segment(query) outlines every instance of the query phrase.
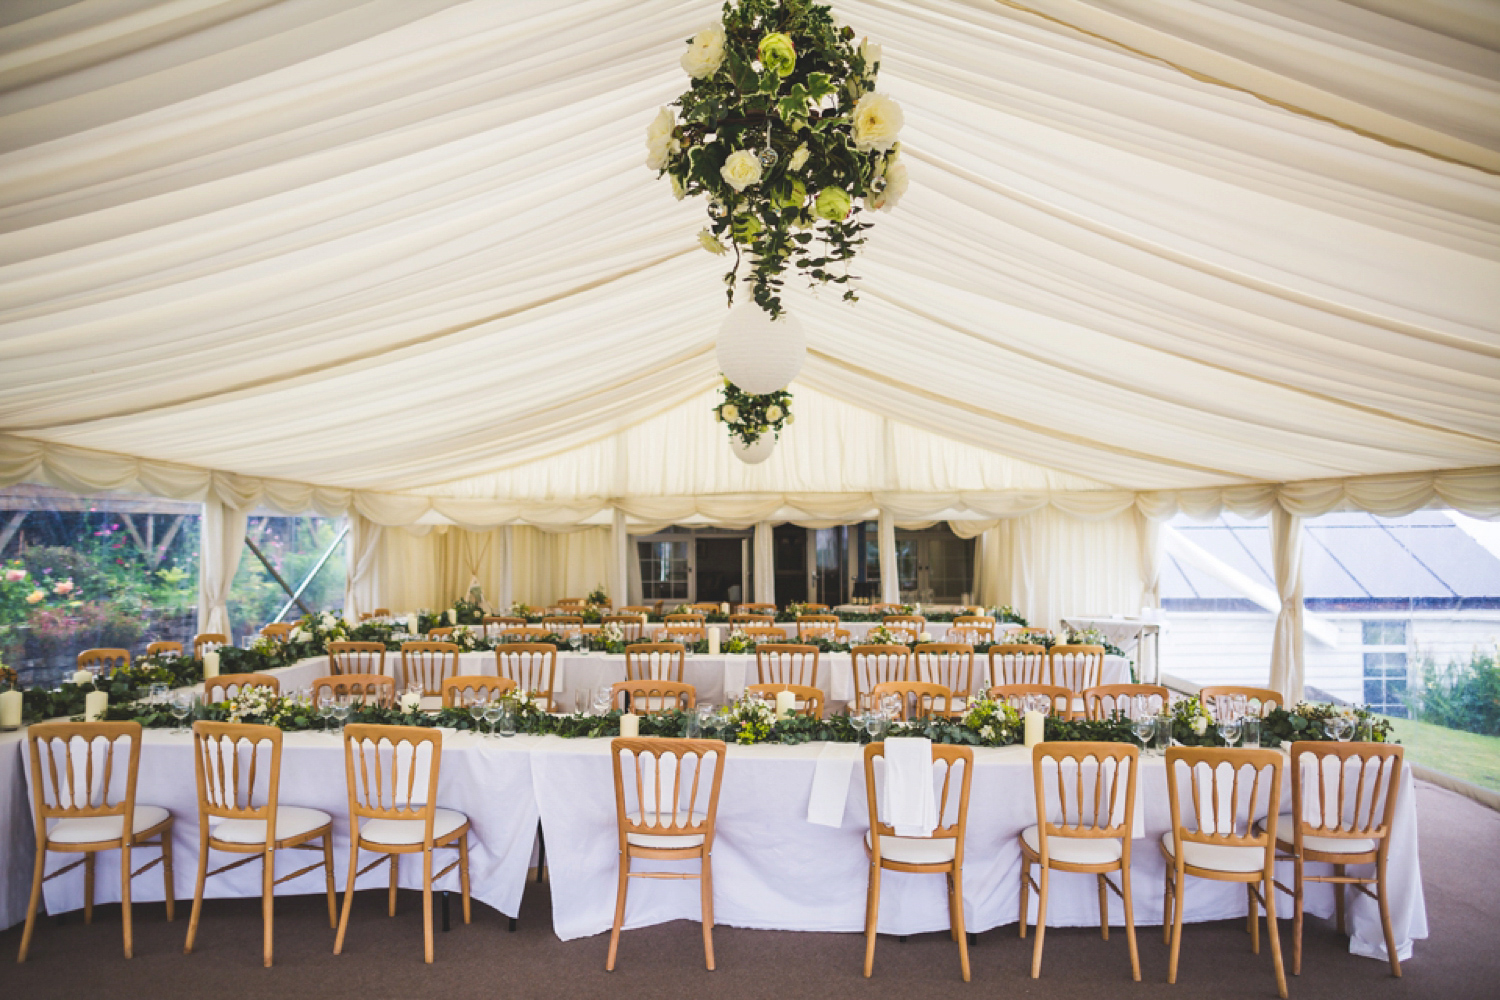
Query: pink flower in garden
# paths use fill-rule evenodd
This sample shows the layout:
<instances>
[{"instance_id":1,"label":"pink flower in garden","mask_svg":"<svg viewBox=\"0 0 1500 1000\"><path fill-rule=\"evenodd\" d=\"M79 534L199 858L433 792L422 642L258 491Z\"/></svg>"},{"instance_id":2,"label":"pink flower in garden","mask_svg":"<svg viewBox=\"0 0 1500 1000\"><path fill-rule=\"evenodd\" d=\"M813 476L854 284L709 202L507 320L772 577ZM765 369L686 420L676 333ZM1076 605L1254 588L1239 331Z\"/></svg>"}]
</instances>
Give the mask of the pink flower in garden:
<instances>
[{"instance_id":1,"label":"pink flower in garden","mask_svg":"<svg viewBox=\"0 0 1500 1000\"><path fill-rule=\"evenodd\" d=\"M25 569L20 568L7 569L5 578L7 582L19 582L25 579L27 574Z\"/></svg>"},{"instance_id":2,"label":"pink flower in garden","mask_svg":"<svg viewBox=\"0 0 1500 1000\"><path fill-rule=\"evenodd\" d=\"M28 594L25 601L29 604L37 604L45 598L45 593L42 589L37 589Z\"/></svg>"},{"instance_id":3,"label":"pink flower in garden","mask_svg":"<svg viewBox=\"0 0 1500 1000\"><path fill-rule=\"evenodd\" d=\"M53 592L58 595L66 595L73 591L75 585L71 579L66 579L55 584L53 588Z\"/></svg>"}]
</instances>

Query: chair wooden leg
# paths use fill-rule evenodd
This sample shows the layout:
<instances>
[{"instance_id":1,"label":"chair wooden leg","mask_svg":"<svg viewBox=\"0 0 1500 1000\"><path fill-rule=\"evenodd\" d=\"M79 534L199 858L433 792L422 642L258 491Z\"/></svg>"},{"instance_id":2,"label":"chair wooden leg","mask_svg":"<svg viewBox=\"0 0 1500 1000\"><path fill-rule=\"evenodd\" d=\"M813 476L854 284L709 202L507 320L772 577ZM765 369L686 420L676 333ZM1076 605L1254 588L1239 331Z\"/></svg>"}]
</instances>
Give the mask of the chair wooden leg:
<instances>
[{"instance_id":1,"label":"chair wooden leg","mask_svg":"<svg viewBox=\"0 0 1500 1000\"><path fill-rule=\"evenodd\" d=\"M700 889L702 900L702 920L706 965L707 971L714 971L715 965L712 936L713 922L712 883L711 864L709 855L705 852L701 861Z\"/></svg>"},{"instance_id":2,"label":"chair wooden leg","mask_svg":"<svg viewBox=\"0 0 1500 1000\"><path fill-rule=\"evenodd\" d=\"M1163 945L1169 945L1171 940L1171 929L1173 916L1172 911L1172 905L1174 897L1174 892L1172 882L1172 870L1169 866L1164 872L1163 915Z\"/></svg>"},{"instance_id":3,"label":"chair wooden leg","mask_svg":"<svg viewBox=\"0 0 1500 1000\"><path fill-rule=\"evenodd\" d=\"M324 863L329 916L331 929L336 929L338 922L336 892L334 876L334 861L332 845L332 834L331 829L323 836L323 843Z\"/></svg>"},{"instance_id":4,"label":"chair wooden leg","mask_svg":"<svg viewBox=\"0 0 1500 1000\"><path fill-rule=\"evenodd\" d=\"M350 916L358 869L358 835L355 829L350 846L350 864L349 875L347 880L342 911L337 929L334 950L335 955L341 954Z\"/></svg>"},{"instance_id":5,"label":"chair wooden leg","mask_svg":"<svg viewBox=\"0 0 1500 1000\"><path fill-rule=\"evenodd\" d=\"M944 872L945 878L950 921L950 939L956 941L958 937L957 922L954 913L954 898L955 900L953 878L951 872Z\"/></svg>"},{"instance_id":6,"label":"chair wooden leg","mask_svg":"<svg viewBox=\"0 0 1500 1000\"><path fill-rule=\"evenodd\" d=\"M432 904L432 850L425 850L423 854L423 914L424 936L424 951L426 963L431 964L434 960L434 934Z\"/></svg>"},{"instance_id":7,"label":"chair wooden leg","mask_svg":"<svg viewBox=\"0 0 1500 1000\"><path fill-rule=\"evenodd\" d=\"M1279 931L1275 914L1274 871L1266 872L1263 882L1266 910L1266 922L1271 948L1279 995L1283 1000L1287 1000L1288 991L1279 938Z\"/></svg>"},{"instance_id":8,"label":"chair wooden leg","mask_svg":"<svg viewBox=\"0 0 1500 1000\"><path fill-rule=\"evenodd\" d=\"M467 833L459 838L459 868L464 924L471 924L471 905Z\"/></svg>"},{"instance_id":9,"label":"chair wooden leg","mask_svg":"<svg viewBox=\"0 0 1500 1000\"><path fill-rule=\"evenodd\" d=\"M1336 923L1339 934L1347 936L1345 920L1345 884L1336 881L1333 885L1335 898ZM1346 867L1340 863L1333 866L1335 876L1340 877L1345 876Z\"/></svg>"},{"instance_id":10,"label":"chair wooden leg","mask_svg":"<svg viewBox=\"0 0 1500 1000\"><path fill-rule=\"evenodd\" d=\"M622 852L619 857L619 866L616 910L611 933L606 965L606 971L613 971L616 961L619 938L625 911L629 873L629 856Z\"/></svg>"},{"instance_id":11,"label":"chair wooden leg","mask_svg":"<svg viewBox=\"0 0 1500 1000\"><path fill-rule=\"evenodd\" d=\"M1038 907L1031 974L1033 979L1039 978L1046 925L1046 916L1049 887L1049 868L1044 863L1040 869L1038 900Z\"/></svg>"},{"instance_id":12,"label":"chair wooden leg","mask_svg":"<svg viewBox=\"0 0 1500 1000\"><path fill-rule=\"evenodd\" d=\"M951 877L953 900L953 920L956 939L959 945L962 976L965 982L971 982L971 974L963 902L961 871L955 869Z\"/></svg>"},{"instance_id":13,"label":"chair wooden leg","mask_svg":"<svg viewBox=\"0 0 1500 1000\"><path fill-rule=\"evenodd\" d=\"M1294 910L1293 935L1293 975L1300 975L1303 946L1304 902L1304 864L1301 858L1297 856L1294 860L1294 896L1293 900Z\"/></svg>"},{"instance_id":14,"label":"chair wooden leg","mask_svg":"<svg viewBox=\"0 0 1500 1000\"><path fill-rule=\"evenodd\" d=\"M1177 974L1180 951L1183 919L1183 899L1185 872L1174 867L1171 879L1172 889L1172 915L1168 980L1169 984L1175 984Z\"/></svg>"},{"instance_id":15,"label":"chair wooden leg","mask_svg":"<svg viewBox=\"0 0 1500 1000\"><path fill-rule=\"evenodd\" d=\"M1131 959L1133 980L1139 982L1141 977L1138 950L1133 917L1133 902L1130 869L1127 865L1121 867L1121 891L1128 945Z\"/></svg>"},{"instance_id":16,"label":"chair wooden leg","mask_svg":"<svg viewBox=\"0 0 1500 1000\"><path fill-rule=\"evenodd\" d=\"M169 825L160 835L164 885L164 897L167 922L173 922L175 915L175 882L173 866L172 840L173 826Z\"/></svg>"},{"instance_id":17,"label":"chair wooden leg","mask_svg":"<svg viewBox=\"0 0 1500 1000\"><path fill-rule=\"evenodd\" d=\"M272 968L273 956L273 911L274 889L274 850L262 853L263 897L262 901L263 917L263 962L265 967Z\"/></svg>"},{"instance_id":18,"label":"chair wooden leg","mask_svg":"<svg viewBox=\"0 0 1500 1000\"><path fill-rule=\"evenodd\" d=\"M23 963L27 958L41 898L47 852L44 843L37 848L34 865L34 872L26 919L18 955L18 963Z\"/></svg>"},{"instance_id":19,"label":"chair wooden leg","mask_svg":"<svg viewBox=\"0 0 1500 1000\"><path fill-rule=\"evenodd\" d=\"M1104 941L1109 941L1109 925L1106 878L1103 873L1097 873L1096 878L1098 892L1101 936Z\"/></svg>"},{"instance_id":20,"label":"chair wooden leg","mask_svg":"<svg viewBox=\"0 0 1500 1000\"><path fill-rule=\"evenodd\" d=\"M1377 899L1392 975L1398 978L1402 976L1400 961L1387 899L1386 857L1383 851L1377 858Z\"/></svg>"},{"instance_id":21,"label":"chair wooden leg","mask_svg":"<svg viewBox=\"0 0 1500 1000\"><path fill-rule=\"evenodd\" d=\"M190 915L189 926L184 947L184 954L190 954L194 946L200 922L208 867L210 849L205 838L200 836L200 845L198 855L198 870Z\"/></svg>"},{"instance_id":22,"label":"chair wooden leg","mask_svg":"<svg viewBox=\"0 0 1500 1000\"><path fill-rule=\"evenodd\" d=\"M872 977L878 920L878 911L880 896L880 866L872 860L869 883L866 922L866 951L864 967L864 974L867 979Z\"/></svg>"},{"instance_id":23,"label":"chair wooden leg","mask_svg":"<svg viewBox=\"0 0 1500 1000\"><path fill-rule=\"evenodd\" d=\"M399 855L393 853L388 856L390 866L388 896L388 908L389 916L394 917L397 911L397 898L399 867Z\"/></svg>"},{"instance_id":24,"label":"chair wooden leg","mask_svg":"<svg viewBox=\"0 0 1500 1000\"><path fill-rule=\"evenodd\" d=\"M1255 886L1251 883L1246 883L1247 903L1247 920L1251 937L1252 953L1258 955L1260 951L1260 934L1259 905L1255 890Z\"/></svg>"},{"instance_id":25,"label":"chair wooden leg","mask_svg":"<svg viewBox=\"0 0 1500 1000\"><path fill-rule=\"evenodd\" d=\"M131 872L132 868L131 849L128 845L121 848L121 878L122 882L121 901L124 942L124 953L127 960L133 956L133 927L131 905Z\"/></svg>"},{"instance_id":26,"label":"chair wooden leg","mask_svg":"<svg viewBox=\"0 0 1500 1000\"><path fill-rule=\"evenodd\" d=\"M1029 882L1031 867L1031 862L1023 853L1020 890L1019 915L1018 925L1020 938L1026 939L1029 914L1028 910L1029 894Z\"/></svg>"},{"instance_id":27,"label":"chair wooden leg","mask_svg":"<svg viewBox=\"0 0 1500 1000\"><path fill-rule=\"evenodd\" d=\"M85 874L84 905L84 916L86 924L91 924L93 916L95 873L95 864L96 856L95 852L87 852L85 856L84 870Z\"/></svg>"}]
</instances>

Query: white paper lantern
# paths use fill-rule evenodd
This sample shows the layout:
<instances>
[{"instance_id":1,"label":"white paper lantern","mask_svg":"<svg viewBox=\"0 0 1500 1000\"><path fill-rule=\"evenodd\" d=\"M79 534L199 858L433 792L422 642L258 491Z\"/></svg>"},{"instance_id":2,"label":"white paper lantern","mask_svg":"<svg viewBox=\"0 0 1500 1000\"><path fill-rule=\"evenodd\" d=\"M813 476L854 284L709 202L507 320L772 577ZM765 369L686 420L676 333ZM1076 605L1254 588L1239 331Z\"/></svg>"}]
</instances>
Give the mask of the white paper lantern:
<instances>
[{"instance_id":1,"label":"white paper lantern","mask_svg":"<svg viewBox=\"0 0 1500 1000\"><path fill-rule=\"evenodd\" d=\"M769 394L786 388L799 372L806 357L806 338L799 321L791 314L783 312L781 318L773 322L768 314L747 296L730 311L721 328L717 344L717 358L721 372L743 391L757 395Z\"/></svg>"},{"instance_id":2,"label":"white paper lantern","mask_svg":"<svg viewBox=\"0 0 1500 1000\"><path fill-rule=\"evenodd\" d=\"M743 462L750 465L759 464L769 458L776 444L776 440L770 433L762 434L753 444L747 446L737 437L730 437L731 450Z\"/></svg>"}]
</instances>

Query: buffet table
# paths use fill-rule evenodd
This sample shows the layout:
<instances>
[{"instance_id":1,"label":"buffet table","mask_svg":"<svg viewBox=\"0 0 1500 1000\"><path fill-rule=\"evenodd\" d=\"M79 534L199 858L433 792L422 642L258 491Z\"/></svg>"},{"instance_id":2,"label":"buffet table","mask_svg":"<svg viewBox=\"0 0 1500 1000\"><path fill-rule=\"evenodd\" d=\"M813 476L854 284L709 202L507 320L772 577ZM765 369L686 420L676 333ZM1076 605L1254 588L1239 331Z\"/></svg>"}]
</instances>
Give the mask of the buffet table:
<instances>
[{"instance_id":1,"label":"buffet table","mask_svg":"<svg viewBox=\"0 0 1500 1000\"><path fill-rule=\"evenodd\" d=\"M715 905L718 922L740 927L852 932L862 929L867 865L862 843L867 821L863 774L853 745L730 746L720 801L714 859ZM459 732L445 736L438 802L469 815L473 897L509 915L517 915L539 816L547 840L555 933L564 940L601 933L612 924L618 853L609 741L525 736L493 740ZM1015 923L1020 880L1019 831L1035 821L1029 750L1013 748L977 750L964 873L966 920L974 933ZM197 859L196 805L189 736L149 730L143 742L138 801L165 806L177 817L174 845L177 898L191 899ZM286 734L281 802L320 808L335 816L336 876L341 889L348 867L347 796L341 743L335 734ZM1405 768L1390 857L1391 915L1403 960L1427 929L1417 849L1415 802L1410 771ZM1160 923L1163 866L1156 843L1169 824L1163 760L1149 757L1141 769L1145 837L1134 841L1135 918L1141 926ZM936 931L948 927L943 879L886 873L879 928L898 935ZM632 885L626 912L629 927L699 917L696 883L644 879ZM1098 918L1096 888L1091 877L1060 874L1053 879L1048 925L1095 925ZM825 753L849 766L841 823L835 827L808 821L814 776ZM1246 895L1238 885L1189 880L1185 913L1193 922L1244 916ZM1353 953L1378 958L1385 953L1375 903L1356 894L1350 906ZM257 896L261 888L253 865L209 881L208 896ZM47 884L47 909L54 914L82 905L81 869ZM99 860L98 902L118 901L118 852L107 852ZM1330 887L1308 886L1307 912L1325 917L1333 911ZM321 876L315 871L277 889L280 894L323 892ZM161 900L161 880L153 873L136 881L137 901ZM401 863L400 885L420 888L420 864L414 855ZM14 837L5 845L8 870L20 845ZM438 882L439 889L457 890L457 872ZM383 884L384 868L368 876L371 889ZM1119 902L1111 897L1112 922L1121 923ZM20 746L12 741L0 747L13 760ZM1289 918L1291 902L1283 895L1277 905ZM1282 808L1291 800L1288 780Z\"/></svg>"}]
</instances>

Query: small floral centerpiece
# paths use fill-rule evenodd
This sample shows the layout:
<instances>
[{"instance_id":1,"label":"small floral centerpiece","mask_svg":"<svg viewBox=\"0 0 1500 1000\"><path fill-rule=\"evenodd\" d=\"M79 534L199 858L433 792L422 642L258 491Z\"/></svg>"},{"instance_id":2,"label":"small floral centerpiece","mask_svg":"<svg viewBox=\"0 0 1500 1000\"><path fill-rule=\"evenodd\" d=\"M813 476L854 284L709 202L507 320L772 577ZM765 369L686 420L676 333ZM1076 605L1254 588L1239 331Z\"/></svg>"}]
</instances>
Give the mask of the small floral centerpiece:
<instances>
[{"instance_id":1,"label":"small floral centerpiece","mask_svg":"<svg viewBox=\"0 0 1500 1000\"><path fill-rule=\"evenodd\" d=\"M598 634L598 641L605 651L612 654L623 654L625 650L625 638L623 630L618 623L611 622L603 625Z\"/></svg>"},{"instance_id":2,"label":"small floral centerpiece","mask_svg":"<svg viewBox=\"0 0 1500 1000\"><path fill-rule=\"evenodd\" d=\"M729 634L722 647L722 652L730 654L741 654L753 652L755 648L755 642L741 629L734 629Z\"/></svg>"},{"instance_id":3,"label":"small floral centerpiece","mask_svg":"<svg viewBox=\"0 0 1500 1000\"><path fill-rule=\"evenodd\" d=\"M907 645L904 635L899 635L882 624L869 630L866 637L866 643L872 645L896 645L903 646Z\"/></svg>"},{"instance_id":4,"label":"small floral centerpiece","mask_svg":"<svg viewBox=\"0 0 1500 1000\"><path fill-rule=\"evenodd\" d=\"M776 724L775 708L763 699L755 698L743 698L733 706L723 726L724 730L734 730L734 742L745 746L768 741Z\"/></svg>"},{"instance_id":5,"label":"small floral centerpiece","mask_svg":"<svg viewBox=\"0 0 1500 1000\"><path fill-rule=\"evenodd\" d=\"M981 697L971 701L962 720L962 725L976 734L985 746L1006 746L1020 741L1022 734L1022 718L1018 710L1006 702L998 702L987 697Z\"/></svg>"},{"instance_id":6,"label":"small floral centerpiece","mask_svg":"<svg viewBox=\"0 0 1500 1000\"><path fill-rule=\"evenodd\" d=\"M737 438L747 447L755 443L763 434L770 433L777 438L784 427L795 422L790 410L792 395L785 390L761 395L746 393L725 377L722 389L722 401L714 410L716 419L724 424L732 437Z\"/></svg>"},{"instance_id":7,"label":"small floral centerpiece","mask_svg":"<svg viewBox=\"0 0 1500 1000\"><path fill-rule=\"evenodd\" d=\"M994 616L999 624L1017 624L1023 627L1028 627L1029 623L1027 619L1020 615L1010 605L1003 605L994 609Z\"/></svg>"},{"instance_id":8,"label":"small floral centerpiece","mask_svg":"<svg viewBox=\"0 0 1500 1000\"><path fill-rule=\"evenodd\" d=\"M603 585L599 583L587 596L585 600L587 605L598 607L609 606L609 599Z\"/></svg>"},{"instance_id":9,"label":"small floral centerpiece","mask_svg":"<svg viewBox=\"0 0 1500 1000\"><path fill-rule=\"evenodd\" d=\"M689 39L680 63L693 81L672 107L663 107L647 131L647 167L669 178L675 197L707 195L710 223L698 236L706 250L723 255L733 246L736 261L726 277L731 302L744 250L751 259L750 283L755 302L774 318L781 313L780 275L790 266L815 283L845 284L844 298L855 299L846 266L865 239L862 211L894 209L907 188L907 173L897 138L904 121L900 105L874 89L882 55L879 45L855 42L854 29L836 24L829 7L806 0L728 0L720 18Z\"/></svg>"}]
</instances>

